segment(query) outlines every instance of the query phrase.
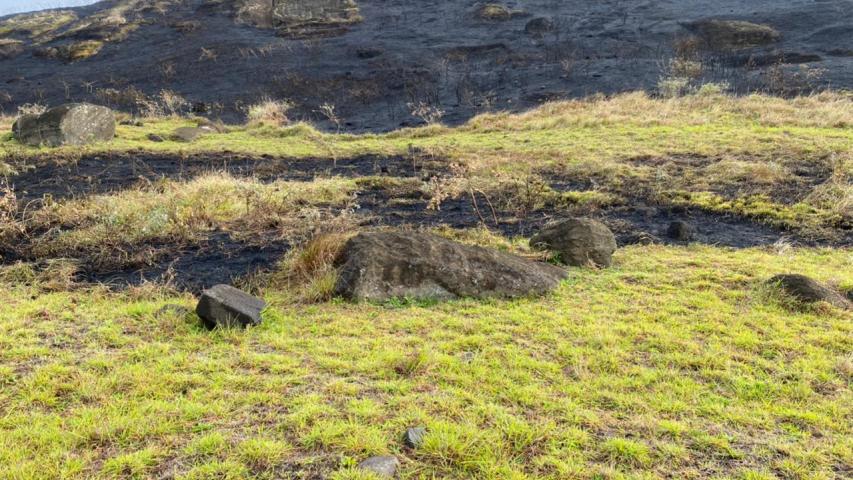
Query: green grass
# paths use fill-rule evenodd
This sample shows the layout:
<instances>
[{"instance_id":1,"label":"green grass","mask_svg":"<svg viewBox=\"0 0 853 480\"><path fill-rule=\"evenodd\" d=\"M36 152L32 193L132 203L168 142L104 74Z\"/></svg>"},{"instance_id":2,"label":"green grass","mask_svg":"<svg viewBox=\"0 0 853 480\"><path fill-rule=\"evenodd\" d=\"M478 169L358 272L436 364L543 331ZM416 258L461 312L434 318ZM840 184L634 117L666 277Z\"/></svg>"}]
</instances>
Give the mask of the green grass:
<instances>
[{"instance_id":1,"label":"green grass","mask_svg":"<svg viewBox=\"0 0 853 480\"><path fill-rule=\"evenodd\" d=\"M278 478L309 472L339 478L367 478L352 467L368 455L391 453L401 457L403 478L843 478L853 459L851 377L853 314L828 307L788 310L760 285L771 274L796 270L845 288L853 288L853 252L844 249L736 250L697 246L675 247L646 246L619 250L613 270L572 270L570 279L551 297L513 301L460 301L436 305L293 304L286 292L270 289L263 294L271 304L262 326L244 331L205 331L196 318L164 305L195 306L192 297L145 287L114 294L98 287L49 293L38 284L0 284L4 312L0 332L0 478ZM412 425L425 425L429 431L422 448L412 452L401 447L400 434Z\"/></svg>"},{"instance_id":2,"label":"green grass","mask_svg":"<svg viewBox=\"0 0 853 480\"><path fill-rule=\"evenodd\" d=\"M217 152L337 159L366 152L442 161L451 176L438 185L415 178L319 178L311 182L262 181L214 172L188 181L164 179L105 194L20 205L5 184L0 201L0 240L27 248L38 262L0 266L0 479L104 478L259 479L294 478L367 479L355 466L367 456L392 453L401 459L402 478L573 479L838 479L848 477L853 459L853 313L826 306L797 307L762 285L776 273L803 273L846 291L853 289L853 251L849 248L751 248L633 246L618 250L611 270L574 269L555 293L539 299L351 304L328 297L335 278L328 264L338 245L365 218L353 210L352 193L378 187L402 203L424 193L466 195L475 189L505 211L593 211L642 199L752 217L805 231L836 231L853 217L853 112L850 95L836 93L797 99L698 95L659 101L639 94L550 104L522 115L484 114L457 128L433 126L378 135L328 135L303 124L238 126L191 144L147 141L149 133L165 136L191 119L147 119L143 127L119 126L115 141L84 148L26 149L6 135L0 138L1 169L14 186L16 172L40 167L39 155L73 163L80 155L145 150L174 154ZM242 281L270 302L261 327L207 332L192 311L196 298L153 283L118 291L73 281L81 262L108 270L150 261L126 255L165 255L203 239L213 230L227 231L248 242L275 236L299 246L268 273ZM504 238L483 228L462 231L442 227L437 233L468 243L528 254L526 238ZM414 451L402 447L402 431L418 424L428 428L422 447ZM562 178L595 185L583 191L558 192L550 184Z\"/></svg>"}]
</instances>

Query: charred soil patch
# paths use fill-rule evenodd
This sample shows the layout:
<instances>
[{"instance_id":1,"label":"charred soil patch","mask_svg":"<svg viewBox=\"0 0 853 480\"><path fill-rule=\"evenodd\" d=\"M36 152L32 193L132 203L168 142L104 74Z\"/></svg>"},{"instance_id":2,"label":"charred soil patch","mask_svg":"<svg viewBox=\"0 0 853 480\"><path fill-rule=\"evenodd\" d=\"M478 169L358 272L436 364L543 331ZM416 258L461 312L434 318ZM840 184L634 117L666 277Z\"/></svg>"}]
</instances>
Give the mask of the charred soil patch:
<instances>
[{"instance_id":1,"label":"charred soil patch","mask_svg":"<svg viewBox=\"0 0 853 480\"><path fill-rule=\"evenodd\" d=\"M49 196L55 200L86 195L103 194L152 183L164 179L185 181L213 172L222 172L238 177L255 178L264 182L276 180L310 181L320 177L339 176L349 178L375 176L414 177L425 171L441 169L439 164L427 164L422 160L374 155L366 155L337 159L320 158L294 159L221 153L185 155L168 155L145 152L85 156L78 158L41 157L27 162L31 167L10 180L20 199L27 201L37 200Z\"/></svg>"},{"instance_id":2,"label":"charred soil patch","mask_svg":"<svg viewBox=\"0 0 853 480\"><path fill-rule=\"evenodd\" d=\"M530 236L550 220L568 216L588 216L602 220L614 231L621 246L639 243L680 244L666 236L670 222L687 221L696 227L694 242L738 248L784 243L810 245L851 245L850 235L834 241L818 241L738 215L715 213L696 208L664 204L633 192L609 192L617 200L607 204L570 204L551 201L522 212L497 198L501 192L475 190L451 195L436 203L428 188L432 179L453 177L447 161L414 157L365 155L337 159L315 158L299 160L261 156L254 157L229 154L167 155L142 152L119 155L88 155L73 160L40 158L33 168L11 179L23 207L20 219L41 206L130 191L155 192L211 175L225 175L225 181L247 181L254 185L272 185L276 182L302 182L292 188L307 189L316 182L346 180L352 192L333 203L324 197L294 201L295 206L274 217L248 197L241 221L203 220L201 229L184 236L168 234L136 237L130 242L114 241L45 249L44 241L78 229L92 228L92 220L58 221L42 225L32 224L3 242L2 263L9 264L20 261L37 263L66 258L76 265L78 280L118 286L154 281L195 292L218 283L227 283L275 266L292 245L344 216L350 226L422 228L449 227L456 229L486 227L507 236ZM554 195L583 194L593 191L589 181L545 174ZM713 159L690 157L690 168L701 168L713 164ZM659 165L669 169L673 164L669 160ZM643 164L653 165L654 159L646 159Z\"/></svg>"}]
</instances>

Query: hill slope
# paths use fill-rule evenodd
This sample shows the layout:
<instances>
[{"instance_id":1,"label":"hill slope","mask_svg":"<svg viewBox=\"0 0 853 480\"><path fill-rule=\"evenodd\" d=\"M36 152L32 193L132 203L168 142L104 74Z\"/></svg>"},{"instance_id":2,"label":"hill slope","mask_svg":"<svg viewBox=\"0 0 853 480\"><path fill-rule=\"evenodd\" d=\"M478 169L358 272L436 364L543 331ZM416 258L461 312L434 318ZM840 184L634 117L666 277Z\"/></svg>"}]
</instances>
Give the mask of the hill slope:
<instances>
[{"instance_id":1,"label":"hill slope","mask_svg":"<svg viewBox=\"0 0 853 480\"><path fill-rule=\"evenodd\" d=\"M808 1L714 2L697 9L693 2L605 1L601 2L533 0L490 5L467 1L420 2L365 0L247 0L231 2L212 0L111 0L88 7L9 17L0 21L0 106L8 112L23 104L90 99L135 112L146 107L146 98L165 90L178 93L199 113L233 119L242 116L246 105L267 97L291 99L297 116L328 127L335 125L320 106L331 105L343 128L354 130L385 130L421 122L423 117L443 115L446 122L458 123L481 111L500 109L521 110L551 99L642 89L680 90L709 81L726 82L737 91L765 90L777 93L797 93L828 85L839 88L853 87L853 4L848 0Z\"/></svg>"}]
</instances>

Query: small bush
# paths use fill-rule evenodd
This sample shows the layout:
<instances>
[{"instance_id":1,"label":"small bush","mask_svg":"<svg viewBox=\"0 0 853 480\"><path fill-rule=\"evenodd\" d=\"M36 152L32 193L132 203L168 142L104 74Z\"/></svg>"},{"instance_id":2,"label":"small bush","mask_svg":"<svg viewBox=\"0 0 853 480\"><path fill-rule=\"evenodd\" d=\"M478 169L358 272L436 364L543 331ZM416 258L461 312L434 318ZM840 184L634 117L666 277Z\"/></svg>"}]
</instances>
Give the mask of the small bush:
<instances>
[{"instance_id":1,"label":"small bush","mask_svg":"<svg viewBox=\"0 0 853 480\"><path fill-rule=\"evenodd\" d=\"M684 95L689 92L690 82L689 78L677 77L666 77L659 80L657 88L659 95L665 98L676 98Z\"/></svg>"},{"instance_id":2,"label":"small bush","mask_svg":"<svg viewBox=\"0 0 853 480\"><path fill-rule=\"evenodd\" d=\"M602 454L609 460L620 465L632 467L642 467L647 466L651 463L651 459L649 449L645 444L625 438L613 438L606 441L602 446Z\"/></svg>"},{"instance_id":3,"label":"small bush","mask_svg":"<svg viewBox=\"0 0 853 480\"><path fill-rule=\"evenodd\" d=\"M287 113L294 106L289 101L280 100L265 99L259 103L253 105L248 108L247 116L250 125L271 124L278 126L289 124Z\"/></svg>"}]
</instances>

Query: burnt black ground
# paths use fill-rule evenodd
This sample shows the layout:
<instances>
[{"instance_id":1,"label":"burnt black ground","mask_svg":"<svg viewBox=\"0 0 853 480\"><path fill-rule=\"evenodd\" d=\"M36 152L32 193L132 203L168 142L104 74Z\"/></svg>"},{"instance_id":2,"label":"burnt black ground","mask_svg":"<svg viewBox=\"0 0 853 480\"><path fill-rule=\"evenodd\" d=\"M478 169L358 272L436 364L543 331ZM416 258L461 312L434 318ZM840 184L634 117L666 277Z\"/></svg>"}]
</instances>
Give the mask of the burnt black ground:
<instances>
[{"instance_id":1,"label":"burnt black ground","mask_svg":"<svg viewBox=\"0 0 853 480\"><path fill-rule=\"evenodd\" d=\"M791 73L804 66L824 71L808 87L853 88L853 0L726 0L707 2L680 0L516 0L504 4L527 13L503 22L487 22L472 17L474 0L359 0L364 22L351 27L344 35L326 38L290 39L276 37L274 32L236 23L227 7L213 7L204 0L186 0L163 16L154 15L124 42L108 44L97 56L73 63L34 57L30 51L0 64L0 107L8 112L25 103L44 102L53 105L71 100L97 100L97 89L136 87L151 95L167 88L210 110L204 114L229 120L241 120L245 106L266 97L291 99L297 106L292 115L326 128L334 128L318 110L323 103L334 105L346 131L382 131L419 123L408 104L423 101L445 111L444 122L454 125L486 110L524 110L548 100L588 96L592 94L655 89L676 37L685 33L684 24L704 18L736 19L769 24L782 34L781 42L760 50L708 58L703 81L727 81L740 93L768 88L767 69L780 60L790 64L783 67ZM554 18L557 30L538 39L524 32L527 21L542 16ZM169 25L185 20L200 21L200 29L183 34ZM174 65L174 74L166 78L161 71L164 64ZM103 2L77 11L94 12L111 2ZM202 58L201 48L215 52L216 60ZM755 56L755 69L744 68L749 56Z\"/></svg>"},{"instance_id":2,"label":"burnt black ground","mask_svg":"<svg viewBox=\"0 0 853 480\"><path fill-rule=\"evenodd\" d=\"M416 191L401 195L370 182L356 195L356 211L364 226L388 226L411 228L447 226L460 229L483 226L507 236L529 236L550 220L579 213L600 219L614 231L620 246L646 241L679 245L665 235L671 221L686 220L697 227L697 243L739 248L772 245L781 241L789 244L841 246L853 246L853 236L850 232L832 241L804 238L796 232L788 232L742 217L647 203L639 198L622 205L584 212L547 208L520 217L514 212L490 210L488 200L478 195L476 209L470 197L451 198L443 202L439 210L427 209L428 200ZM408 158L368 155L332 160L319 158L300 160L220 154L177 156L138 152L133 154L84 156L74 162L47 158L37 161L40 167L12 178L24 204L36 204L47 195L57 200L118 191L155 182L159 179L186 180L211 172L226 172L239 177L252 177L264 182L277 180L304 181L333 176L352 178L369 177L412 178L424 180L430 176L443 174L440 160L417 164ZM132 246L136 250L153 252L150 263L127 268L98 267L81 260L80 280L120 286L148 281L168 282L178 288L196 292L218 283L227 283L253 273L273 267L291 247L278 231L261 232L251 241L237 240L227 231L215 230L203 234L200 242L183 245L156 243ZM558 191L583 190L584 182L559 177L551 185ZM2 262L47 260L6 253ZM327 213L335 215L330 206Z\"/></svg>"}]
</instances>

